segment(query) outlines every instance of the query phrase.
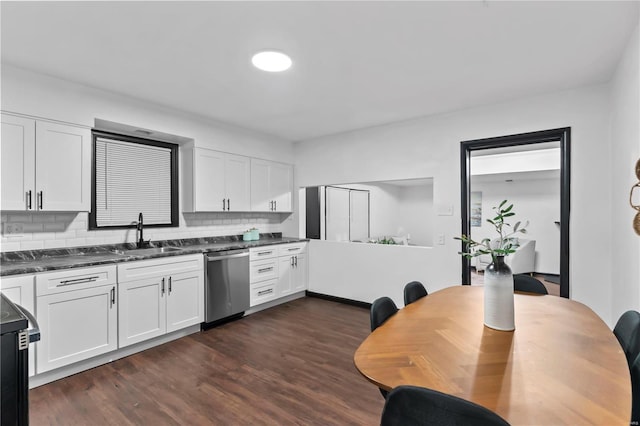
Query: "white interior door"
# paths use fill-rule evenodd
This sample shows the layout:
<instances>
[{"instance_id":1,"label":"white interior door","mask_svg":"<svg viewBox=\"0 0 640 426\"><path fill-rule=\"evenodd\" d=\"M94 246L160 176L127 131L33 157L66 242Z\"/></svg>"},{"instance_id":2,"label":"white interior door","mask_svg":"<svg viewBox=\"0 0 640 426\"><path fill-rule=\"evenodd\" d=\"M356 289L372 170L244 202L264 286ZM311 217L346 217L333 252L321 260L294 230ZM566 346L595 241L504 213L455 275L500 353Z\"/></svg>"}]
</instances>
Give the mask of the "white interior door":
<instances>
[{"instance_id":1,"label":"white interior door","mask_svg":"<svg viewBox=\"0 0 640 426\"><path fill-rule=\"evenodd\" d=\"M326 240L335 241L349 241L349 190L344 188L326 187Z\"/></svg>"},{"instance_id":2,"label":"white interior door","mask_svg":"<svg viewBox=\"0 0 640 426\"><path fill-rule=\"evenodd\" d=\"M352 190L350 193L350 241L366 241L369 237L369 192L367 191Z\"/></svg>"}]
</instances>

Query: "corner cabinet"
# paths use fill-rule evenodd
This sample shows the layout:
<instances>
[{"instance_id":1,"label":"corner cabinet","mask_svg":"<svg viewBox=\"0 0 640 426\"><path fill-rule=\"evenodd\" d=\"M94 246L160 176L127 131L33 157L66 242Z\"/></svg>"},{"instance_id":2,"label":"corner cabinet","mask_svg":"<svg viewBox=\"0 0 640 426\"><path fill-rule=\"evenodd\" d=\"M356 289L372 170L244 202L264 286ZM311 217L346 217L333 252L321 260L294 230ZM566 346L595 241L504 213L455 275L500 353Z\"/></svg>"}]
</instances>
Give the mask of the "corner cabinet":
<instances>
[{"instance_id":1,"label":"corner cabinet","mask_svg":"<svg viewBox=\"0 0 640 426\"><path fill-rule=\"evenodd\" d=\"M2 179L0 196L3 210L22 211L90 211L91 129L3 113L1 117L1 126L2 140L0 157Z\"/></svg>"},{"instance_id":2,"label":"corner cabinet","mask_svg":"<svg viewBox=\"0 0 640 426\"><path fill-rule=\"evenodd\" d=\"M291 165L287 164L257 159L251 159L251 210L262 212L292 212L293 170Z\"/></svg>"},{"instance_id":3,"label":"corner cabinet","mask_svg":"<svg viewBox=\"0 0 640 426\"><path fill-rule=\"evenodd\" d=\"M183 175L183 184L182 188L183 200L183 210L187 212L219 212L250 211L250 158L242 156L190 146L184 148L181 154Z\"/></svg>"},{"instance_id":4,"label":"corner cabinet","mask_svg":"<svg viewBox=\"0 0 640 426\"><path fill-rule=\"evenodd\" d=\"M204 320L204 259L202 254L194 254L139 261L125 262L118 265L119 289L118 331L120 348L169 333L193 325L198 324Z\"/></svg>"}]
</instances>

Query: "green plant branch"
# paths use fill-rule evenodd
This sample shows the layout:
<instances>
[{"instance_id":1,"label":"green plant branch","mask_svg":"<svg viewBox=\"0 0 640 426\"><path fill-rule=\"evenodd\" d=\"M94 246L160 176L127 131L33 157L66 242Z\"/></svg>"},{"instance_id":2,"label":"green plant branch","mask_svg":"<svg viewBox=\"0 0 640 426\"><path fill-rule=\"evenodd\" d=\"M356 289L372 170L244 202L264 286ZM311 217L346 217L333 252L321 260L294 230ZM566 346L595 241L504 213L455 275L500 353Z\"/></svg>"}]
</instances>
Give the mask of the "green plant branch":
<instances>
[{"instance_id":1,"label":"green plant branch","mask_svg":"<svg viewBox=\"0 0 640 426\"><path fill-rule=\"evenodd\" d=\"M513 208L513 204L503 207L507 204L507 200L503 200L498 206L493 208L496 212L496 216L492 219L487 219L487 222L493 225L499 236L497 243L493 247L489 238L485 238L479 242L475 241L470 236L462 235L453 239L462 241L465 245L466 251L457 252L468 259L484 254L490 254L495 262L497 256L506 256L515 252L519 245L517 239L514 235L522 233L526 233L526 228L529 224L528 220L522 227L520 222L516 222L513 227L505 221L506 218L514 216Z\"/></svg>"}]
</instances>

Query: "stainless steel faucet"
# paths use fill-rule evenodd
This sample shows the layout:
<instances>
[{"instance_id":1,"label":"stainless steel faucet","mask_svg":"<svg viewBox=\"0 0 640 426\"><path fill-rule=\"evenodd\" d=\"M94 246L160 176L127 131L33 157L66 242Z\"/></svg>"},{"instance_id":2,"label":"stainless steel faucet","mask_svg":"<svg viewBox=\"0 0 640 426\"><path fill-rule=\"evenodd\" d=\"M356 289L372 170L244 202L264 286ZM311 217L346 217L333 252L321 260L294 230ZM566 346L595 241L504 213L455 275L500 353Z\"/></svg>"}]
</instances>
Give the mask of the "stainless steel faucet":
<instances>
[{"instance_id":1,"label":"stainless steel faucet","mask_svg":"<svg viewBox=\"0 0 640 426\"><path fill-rule=\"evenodd\" d=\"M144 228L143 219L143 215L140 211L136 228L138 239L137 244L137 248L143 248L145 244L145 242L143 238L143 226Z\"/></svg>"}]
</instances>

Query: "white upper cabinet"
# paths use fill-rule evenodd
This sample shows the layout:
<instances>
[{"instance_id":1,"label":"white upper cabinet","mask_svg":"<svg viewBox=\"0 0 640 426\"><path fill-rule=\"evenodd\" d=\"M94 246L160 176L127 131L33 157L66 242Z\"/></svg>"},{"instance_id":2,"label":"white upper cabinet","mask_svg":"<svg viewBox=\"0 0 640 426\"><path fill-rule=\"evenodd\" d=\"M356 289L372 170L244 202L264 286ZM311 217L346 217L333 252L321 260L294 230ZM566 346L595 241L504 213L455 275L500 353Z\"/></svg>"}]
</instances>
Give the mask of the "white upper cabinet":
<instances>
[{"instance_id":1,"label":"white upper cabinet","mask_svg":"<svg viewBox=\"0 0 640 426\"><path fill-rule=\"evenodd\" d=\"M292 211L292 177L293 173L292 166L287 164L257 159L251 159L251 211L280 212L288 212Z\"/></svg>"},{"instance_id":2,"label":"white upper cabinet","mask_svg":"<svg viewBox=\"0 0 640 426\"><path fill-rule=\"evenodd\" d=\"M1 152L2 186L1 198L3 210L52 211L90 211L91 134L90 129L5 114L2 114L2 147Z\"/></svg>"},{"instance_id":3,"label":"white upper cabinet","mask_svg":"<svg viewBox=\"0 0 640 426\"><path fill-rule=\"evenodd\" d=\"M201 148L187 147L182 154L183 182L183 210L187 212L193 212L250 211L250 158Z\"/></svg>"},{"instance_id":4,"label":"white upper cabinet","mask_svg":"<svg viewBox=\"0 0 640 426\"><path fill-rule=\"evenodd\" d=\"M2 114L1 119L1 194L1 210L29 210L36 206L33 202L35 194L35 121L31 119Z\"/></svg>"}]
</instances>

